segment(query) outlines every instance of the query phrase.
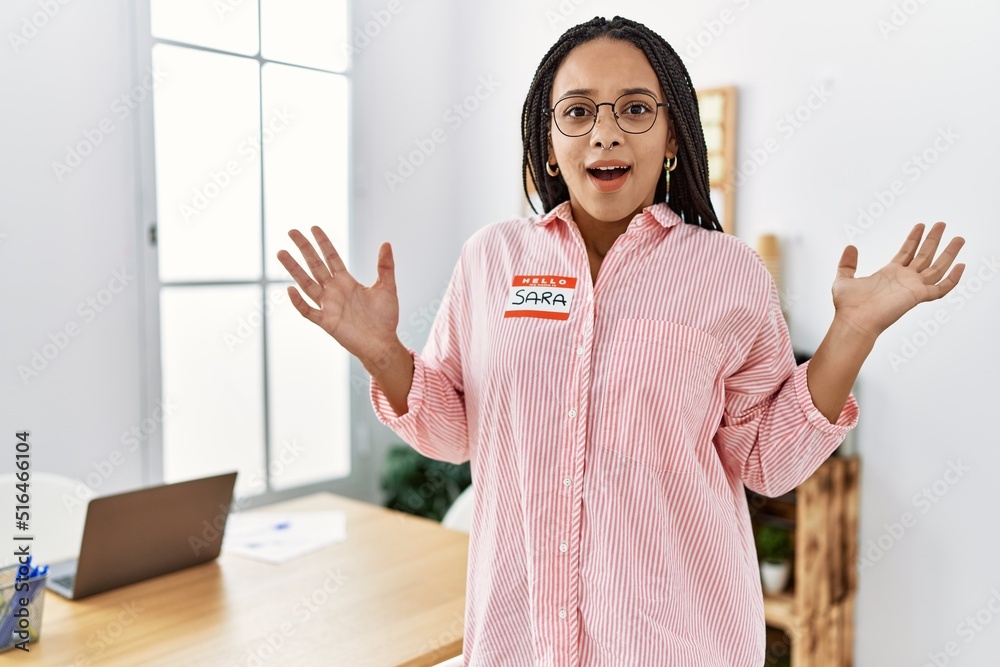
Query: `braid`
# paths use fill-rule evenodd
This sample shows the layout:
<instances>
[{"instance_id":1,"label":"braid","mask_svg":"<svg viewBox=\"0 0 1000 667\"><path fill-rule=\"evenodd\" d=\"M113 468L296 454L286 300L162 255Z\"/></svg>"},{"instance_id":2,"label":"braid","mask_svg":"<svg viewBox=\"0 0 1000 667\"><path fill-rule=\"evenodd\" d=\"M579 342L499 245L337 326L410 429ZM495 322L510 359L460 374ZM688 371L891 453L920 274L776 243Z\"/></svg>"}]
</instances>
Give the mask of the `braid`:
<instances>
[{"instance_id":1,"label":"braid","mask_svg":"<svg viewBox=\"0 0 1000 667\"><path fill-rule=\"evenodd\" d=\"M537 214L528 192L528 177L532 180L546 213L570 196L562 176L551 177L547 172L549 115L545 110L548 106L556 70L569 51L579 45L602 36L630 43L643 51L650 63L666 96L677 137L679 162L671 174L669 200L663 171L654 194L654 203L664 202L687 223L718 231L723 230L710 199L707 152L696 95L688 73L676 51L660 36L642 24L617 16L610 21L600 16L567 30L543 57L530 86L523 109L521 122L523 147L522 176L525 195Z\"/></svg>"}]
</instances>

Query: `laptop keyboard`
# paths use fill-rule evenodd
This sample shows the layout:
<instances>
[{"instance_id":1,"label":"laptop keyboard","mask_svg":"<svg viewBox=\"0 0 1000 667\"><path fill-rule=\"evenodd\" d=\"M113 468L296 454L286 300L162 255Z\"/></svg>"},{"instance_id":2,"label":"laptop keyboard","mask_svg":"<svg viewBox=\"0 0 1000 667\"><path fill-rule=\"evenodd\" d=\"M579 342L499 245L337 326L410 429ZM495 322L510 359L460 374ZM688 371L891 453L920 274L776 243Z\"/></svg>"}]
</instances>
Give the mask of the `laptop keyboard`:
<instances>
[{"instance_id":1,"label":"laptop keyboard","mask_svg":"<svg viewBox=\"0 0 1000 667\"><path fill-rule=\"evenodd\" d=\"M63 576L54 578L53 581L57 584L71 590L73 589L73 583L75 578L75 574L69 574Z\"/></svg>"}]
</instances>

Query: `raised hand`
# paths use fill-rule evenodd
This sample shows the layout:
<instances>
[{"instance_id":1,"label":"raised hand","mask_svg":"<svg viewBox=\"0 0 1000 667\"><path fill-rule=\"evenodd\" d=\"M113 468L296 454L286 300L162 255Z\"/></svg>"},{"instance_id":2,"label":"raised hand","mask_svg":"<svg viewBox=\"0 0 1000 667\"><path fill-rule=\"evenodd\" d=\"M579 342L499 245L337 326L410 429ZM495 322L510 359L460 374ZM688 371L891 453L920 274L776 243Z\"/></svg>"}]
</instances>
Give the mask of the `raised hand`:
<instances>
[{"instance_id":1,"label":"raised hand","mask_svg":"<svg viewBox=\"0 0 1000 667\"><path fill-rule=\"evenodd\" d=\"M945 222L935 222L921 246L924 224L915 225L898 252L889 263L871 276L854 278L857 265L858 250L854 245L848 245L842 254L836 279L832 287L836 316L866 336L876 337L909 310L920 303L941 298L956 286L965 268L965 264L958 264L947 272L965 241L962 237L954 237L935 261L934 256L946 226Z\"/></svg>"},{"instance_id":2,"label":"raised hand","mask_svg":"<svg viewBox=\"0 0 1000 667\"><path fill-rule=\"evenodd\" d=\"M302 233L293 229L287 233L302 253L312 274L311 278L287 251L278 251L277 258L288 271L301 289L319 308L311 307L293 286L288 286L288 294L293 305L302 315L322 328L334 338L349 352L363 361L379 355L398 338L396 334L399 310L394 275L394 263L390 243L382 243L379 248L376 281L370 286L361 285L349 272L330 240L320 227L314 225L311 230L322 252L325 262Z\"/></svg>"}]
</instances>

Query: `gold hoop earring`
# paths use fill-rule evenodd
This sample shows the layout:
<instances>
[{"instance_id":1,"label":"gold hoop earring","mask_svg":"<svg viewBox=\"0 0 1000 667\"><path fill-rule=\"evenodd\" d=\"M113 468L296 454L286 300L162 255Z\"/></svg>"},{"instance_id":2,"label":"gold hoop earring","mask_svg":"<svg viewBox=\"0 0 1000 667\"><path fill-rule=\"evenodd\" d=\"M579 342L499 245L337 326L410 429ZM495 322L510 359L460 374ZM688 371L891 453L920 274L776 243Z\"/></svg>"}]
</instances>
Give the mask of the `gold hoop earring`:
<instances>
[{"instance_id":1,"label":"gold hoop earring","mask_svg":"<svg viewBox=\"0 0 1000 667\"><path fill-rule=\"evenodd\" d=\"M550 176L555 177L559 174L559 168L557 164L554 170L550 163L546 162L546 171Z\"/></svg>"}]
</instances>

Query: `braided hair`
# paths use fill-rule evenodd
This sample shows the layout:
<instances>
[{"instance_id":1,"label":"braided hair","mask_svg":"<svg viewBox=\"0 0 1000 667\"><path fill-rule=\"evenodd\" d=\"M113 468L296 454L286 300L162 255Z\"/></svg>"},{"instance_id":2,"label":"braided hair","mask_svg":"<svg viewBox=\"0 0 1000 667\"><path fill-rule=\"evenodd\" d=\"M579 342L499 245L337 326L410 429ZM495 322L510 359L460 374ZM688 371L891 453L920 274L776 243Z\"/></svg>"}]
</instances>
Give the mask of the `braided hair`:
<instances>
[{"instance_id":1,"label":"braided hair","mask_svg":"<svg viewBox=\"0 0 1000 667\"><path fill-rule=\"evenodd\" d=\"M663 171L656 187L653 203L664 202L687 223L696 224L711 230L723 231L710 199L707 153L696 96L688 72L674 49L660 36L642 24L619 16L611 20L598 16L565 32L542 59L530 86L523 109L521 122L523 151L522 174L525 195L537 214L528 190L528 177L533 181L545 213L569 198L568 188L561 175L550 176L545 169L548 158L548 108L555 73L562 60L574 47L600 37L631 43L646 55L666 96L678 140L678 163L670 178L669 200ZM542 181L538 182L534 174L542 174Z\"/></svg>"}]
</instances>

